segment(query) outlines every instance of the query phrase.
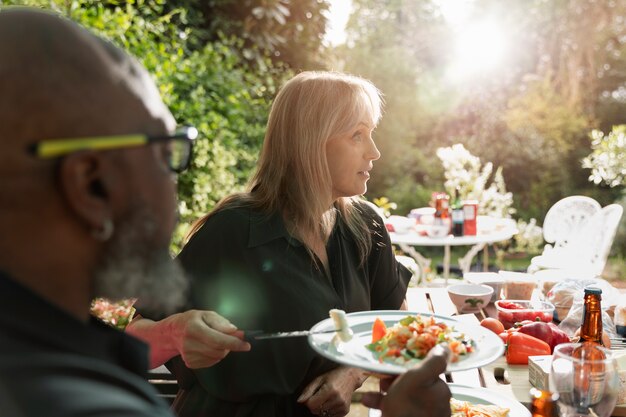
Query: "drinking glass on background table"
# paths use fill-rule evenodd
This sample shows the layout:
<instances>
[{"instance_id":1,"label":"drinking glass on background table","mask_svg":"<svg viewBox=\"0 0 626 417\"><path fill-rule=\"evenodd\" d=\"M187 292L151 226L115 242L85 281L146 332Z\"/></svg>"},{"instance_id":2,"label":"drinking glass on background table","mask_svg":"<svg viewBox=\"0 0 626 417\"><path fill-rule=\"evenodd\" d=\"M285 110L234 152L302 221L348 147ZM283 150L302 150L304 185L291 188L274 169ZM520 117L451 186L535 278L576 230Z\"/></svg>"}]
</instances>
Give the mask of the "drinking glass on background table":
<instances>
[{"instance_id":1,"label":"drinking glass on background table","mask_svg":"<svg viewBox=\"0 0 626 417\"><path fill-rule=\"evenodd\" d=\"M617 365L611 351L598 345L587 343L567 343L556 346L553 355L549 378L550 391L560 394L559 402L559 416L564 417L609 417L615 406L620 387Z\"/></svg>"}]
</instances>

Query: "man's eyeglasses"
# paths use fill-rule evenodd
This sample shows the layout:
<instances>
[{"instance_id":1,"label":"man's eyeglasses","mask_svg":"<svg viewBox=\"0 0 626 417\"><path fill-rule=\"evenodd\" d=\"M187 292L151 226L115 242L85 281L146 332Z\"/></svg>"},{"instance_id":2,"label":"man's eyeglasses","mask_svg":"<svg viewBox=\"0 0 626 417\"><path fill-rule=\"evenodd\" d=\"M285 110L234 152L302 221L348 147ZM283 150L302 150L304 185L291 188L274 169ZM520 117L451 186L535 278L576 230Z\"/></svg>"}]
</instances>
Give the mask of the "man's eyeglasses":
<instances>
[{"instance_id":1,"label":"man's eyeglasses","mask_svg":"<svg viewBox=\"0 0 626 417\"><path fill-rule=\"evenodd\" d=\"M153 136L142 134L90 137L44 140L28 145L28 152L37 157L43 159L57 158L72 153L84 150L110 150L131 147L145 146L156 143L168 142L168 166L171 171L179 173L188 168L192 156L193 142L199 134L195 127L185 127L178 130L173 135L165 135Z\"/></svg>"}]
</instances>

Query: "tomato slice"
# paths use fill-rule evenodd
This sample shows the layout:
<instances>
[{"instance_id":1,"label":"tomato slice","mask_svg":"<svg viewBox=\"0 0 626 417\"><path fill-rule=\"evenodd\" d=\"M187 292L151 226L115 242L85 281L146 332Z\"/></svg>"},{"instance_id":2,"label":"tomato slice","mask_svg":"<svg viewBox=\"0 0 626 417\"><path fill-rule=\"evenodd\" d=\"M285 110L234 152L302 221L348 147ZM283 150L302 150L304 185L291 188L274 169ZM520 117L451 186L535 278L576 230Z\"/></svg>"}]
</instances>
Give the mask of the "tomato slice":
<instances>
[{"instance_id":1,"label":"tomato slice","mask_svg":"<svg viewBox=\"0 0 626 417\"><path fill-rule=\"evenodd\" d=\"M373 324L372 329L372 343L376 342L384 337L387 331L386 325L385 324L380 318L376 318Z\"/></svg>"}]
</instances>

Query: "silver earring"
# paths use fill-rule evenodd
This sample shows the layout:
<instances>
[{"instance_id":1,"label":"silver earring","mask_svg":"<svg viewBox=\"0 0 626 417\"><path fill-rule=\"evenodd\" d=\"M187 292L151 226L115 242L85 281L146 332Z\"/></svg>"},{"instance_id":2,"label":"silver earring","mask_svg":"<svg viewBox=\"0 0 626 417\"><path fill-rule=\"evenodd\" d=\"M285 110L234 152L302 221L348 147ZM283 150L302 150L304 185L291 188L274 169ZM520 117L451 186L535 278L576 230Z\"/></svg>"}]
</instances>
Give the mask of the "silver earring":
<instances>
[{"instance_id":1,"label":"silver earring","mask_svg":"<svg viewBox=\"0 0 626 417\"><path fill-rule=\"evenodd\" d=\"M113 234L114 230L114 225L111 219L108 218L104 220L101 228L92 230L92 235L97 241L105 242L109 240Z\"/></svg>"}]
</instances>

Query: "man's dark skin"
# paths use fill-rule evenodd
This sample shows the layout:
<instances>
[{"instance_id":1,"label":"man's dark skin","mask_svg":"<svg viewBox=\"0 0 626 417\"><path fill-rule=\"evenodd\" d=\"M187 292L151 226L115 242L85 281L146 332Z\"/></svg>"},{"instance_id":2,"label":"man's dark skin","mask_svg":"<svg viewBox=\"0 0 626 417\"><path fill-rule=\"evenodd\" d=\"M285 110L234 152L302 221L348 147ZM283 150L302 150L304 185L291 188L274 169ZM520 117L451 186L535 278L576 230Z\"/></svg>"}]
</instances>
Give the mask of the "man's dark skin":
<instances>
[{"instance_id":1,"label":"man's dark skin","mask_svg":"<svg viewBox=\"0 0 626 417\"><path fill-rule=\"evenodd\" d=\"M174 127L174 120L159 98L155 88L145 73L137 72L123 56L107 53L103 42L74 25L63 24L46 14L23 10L5 10L0 15L0 144L0 266L18 281L81 320L87 320L92 296L92 277L104 244L93 236L93 232L101 229L105 221L111 220L114 224L131 210L132 195L137 196L156 211L162 224L154 239L155 246L168 244L175 222L175 185L164 164L162 152L158 145L106 152L85 151L68 155L60 161L36 159L25 151L28 144L43 139L134 133L163 134ZM44 276L52 276L54 280L40 280Z\"/></svg>"},{"instance_id":2,"label":"man's dark skin","mask_svg":"<svg viewBox=\"0 0 626 417\"><path fill-rule=\"evenodd\" d=\"M112 243L128 229L128 225L139 219L142 234L131 236L137 252L134 265L145 266L153 253L164 253L169 262L168 248L176 220L176 198L175 179L168 166L167 143L103 151L83 150L52 159L39 158L26 151L29 145L43 140L132 134L161 135L171 133L175 127L174 118L161 100L156 87L145 69L122 51L66 19L37 9L0 7L0 195L0 272L87 327L91 300L96 296L110 295L99 291L106 285L98 276L126 276L121 269L102 275L103 264L116 264L110 258ZM201 350L208 363L220 359L233 350L249 350L248 344L229 334L237 328L214 312L196 312L178 315L181 331L193 331L197 336L195 350ZM175 292L168 276L158 282L140 266L132 275L139 284L134 290L152 286L155 297L172 298ZM6 366L29 358L14 346L30 340L15 334L13 345L0 343ZM32 408L46 409L46 402L35 396L29 404L15 404L16 412L8 412L11 397L0 399L2 414L21 415ZM52 395L70 407L74 396L60 389ZM119 298L140 295L122 286L111 286ZM4 394L2 386L10 386L11 376L0 373L0 398ZM155 292L155 281L171 287ZM145 228L144 213L150 214L151 223ZM46 370L29 369L30 374ZM110 395L117 398L113 386Z\"/></svg>"},{"instance_id":3,"label":"man's dark skin","mask_svg":"<svg viewBox=\"0 0 626 417\"><path fill-rule=\"evenodd\" d=\"M450 356L450 350L439 345L431 350L420 366L410 370L394 380L386 379L381 379L381 388L387 394L373 393L365 393L362 399L363 404L369 407L380 409L383 417L447 417L451 415L450 402L451 394L447 384L438 376L445 372Z\"/></svg>"},{"instance_id":4,"label":"man's dark skin","mask_svg":"<svg viewBox=\"0 0 626 417\"><path fill-rule=\"evenodd\" d=\"M88 322L90 302L96 294L95 276L105 251L106 241L96 237L112 222L114 235L125 220L140 207L148 207L157 220L155 228L144 243L147 250L168 248L176 217L175 183L167 167L164 143L102 152L87 150L69 154L60 159L43 160L29 154L26 149L29 144L46 139L86 137L135 133L158 135L172 132L175 121L159 97L158 91L145 70L124 54L71 22L33 9L2 9L0 13L0 180L0 269L17 282L80 321ZM368 395L364 401L369 405L381 407L385 416L415 416L449 417L449 391L438 375L445 370L446 354L438 352L425 361L423 366L400 377L392 384L386 396ZM177 315L172 322L180 331L194 333L196 340L193 346L172 346L173 354L184 354L187 348L208 367L232 350L249 350L249 345L233 335L237 328L212 312L191 311Z\"/></svg>"}]
</instances>

